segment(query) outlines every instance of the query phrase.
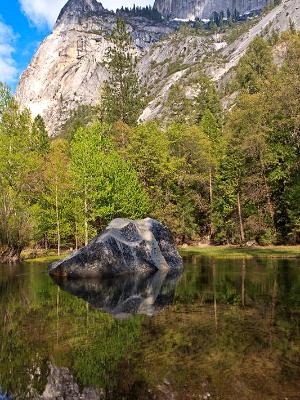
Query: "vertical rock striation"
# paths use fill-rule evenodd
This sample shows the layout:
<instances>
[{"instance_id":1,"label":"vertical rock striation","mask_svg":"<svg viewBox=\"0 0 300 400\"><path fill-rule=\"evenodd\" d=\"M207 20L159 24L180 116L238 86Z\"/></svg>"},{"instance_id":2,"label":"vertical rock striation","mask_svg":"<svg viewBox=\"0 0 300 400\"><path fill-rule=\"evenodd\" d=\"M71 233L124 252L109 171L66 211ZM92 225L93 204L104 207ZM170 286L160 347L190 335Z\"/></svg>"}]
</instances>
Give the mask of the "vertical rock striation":
<instances>
[{"instance_id":1,"label":"vertical rock striation","mask_svg":"<svg viewBox=\"0 0 300 400\"><path fill-rule=\"evenodd\" d=\"M162 15L174 18L194 20L195 18L206 19L210 18L213 12L219 12L223 11L226 15L227 10L233 11L236 10L241 14L254 10L258 10L269 4L271 0L156 0L154 6Z\"/></svg>"}]
</instances>

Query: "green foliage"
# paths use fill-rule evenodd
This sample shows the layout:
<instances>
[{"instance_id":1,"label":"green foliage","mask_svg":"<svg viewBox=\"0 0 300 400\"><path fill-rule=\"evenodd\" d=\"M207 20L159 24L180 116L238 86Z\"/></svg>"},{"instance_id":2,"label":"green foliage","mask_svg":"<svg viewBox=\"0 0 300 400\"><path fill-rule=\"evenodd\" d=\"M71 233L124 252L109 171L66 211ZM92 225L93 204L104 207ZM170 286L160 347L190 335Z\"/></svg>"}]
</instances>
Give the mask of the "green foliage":
<instances>
[{"instance_id":1,"label":"green foliage","mask_svg":"<svg viewBox=\"0 0 300 400\"><path fill-rule=\"evenodd\" d=\"M215 84L207 77L201 73L197 78L190 81L190 84L193 88L196 94L195 98L187 98L186 87L178 83L173 85L169 92L167 101L164 107L164 119L168 121L170 124L174 123L200 124L204 114L208 110L212 113L218 124L221 125L222 119L222 109L218 93Z\"/></svg>"},{"instance_id":2,"label":"green foliage","mask_svg":"<svg viewBox=\"0 0 300 400\"><path fill-rule=\"evenodd\" d=\"M189 66L186 64L181 64L181 63L177 61L177 62L170 63L168 64L167 75L169 76L179 71L187 69Z\"/></svg>"},{"instance_id":3,"label":"green foliage","mask_svg":"<svg viewBox=\"0 0 300 400\"><path fill-rule=\"evenodd\" d=\"M164 114L166 119L170 123L191 123L195 122L196 117L195 116L195 111L193 103L190 99L187 99L184 88L177 83L172 86L169 92L167 101L165 105Z\"/></svg>"},{"instance_id":4,"label":"green foliage","mask_svg":"<svg viewBox=\"0 0 300 400\"><path fill-rule=\"evenodd\" d=\"M262 87L265 83L267 79L271 76L274 71L274 66L272 62L272 55L270 46L263 38L258 36L254 40L248 49L244 57L240 61L236 72L237 80L241 88L252 94L258 92Z\"/></svg>"},{"instance_id":5,"label":"green foliage","mask_svg":"<svg viewBox=\"0 0 300 400\"><path fill-rule=\"evenodd\" d=\"M105 181L105 187L102 186L100 202L101 206L98 216L99 217L104 220L104 224L109 223L112 219L117 217L122 218L138 219L146 216L150 207L150 200L144 189L138 179L138 175L131 165L123 160L116 151L113 151L106 155L104 162L103 174Z\"/></svg>"},{"instance_id":6,"label":"green foliage","mask_svg":"<svg viewBox=\"0 0 300 400\"><path fill-rule=\"evenodd\" d=\"M152 215L167 224L182 241L199 234L199 224L203 224L202 231L206 230L206 217L208 194L209 142L199 127L179 124L172 124L164 132L156 123L152 122L135 128L129 135L125 153L125 157L132 162L152 201Z\"/></svg>"},{"instance_id":7,"label":"green foliage","mask_svg":"<svg viewBox=\"0 0 300 400\"><path fill-rule=\"evenodd\" d=\"M124 19L118 18L116 25L112 32L110 39L112 46L108 49L106 65L109 73L109 79L105 83L101 98L102 102L103 115L105 120L110 123L121 121L130 125L135 125L142 110L142 95L138 77L135 70L136 62L133 55L132 41L130 33L127 31Z\"/></svg>"},{"instance_id":8,"label":"green foliage","mask_svg":"<svg viewBox=\"0 0 300 400\"><path fill-rule=\"evenodd\" d=\"M133 5L133 7L132 8L124 7L123 6L119 9L116 10L116 14L122 16L123 14L132 16L143 17L154 21L161 22L163 19L162 15L158 12L156 8L151 6L152 5L148 5L144 7Z\"/></svg>"},{"instance_id":9,"label":"green foliage","mask_svg":"<svg viewBox=\"0 0 300 400\"><path fill-rule=\"evenodd\" d=\"M8 86L0 82L0 117L2 117L2 114L4 111L9 105L13 98L12 94Z\"/></svg>"},{"instance_id":10,"label":"green foliage","mask_svg":"<svg viewBox=\"0 0 300 400\"><path fill-rule=\"evenodd\" d=\"M196 86L199 93L196 99L197 117L197 121L199 124L207 110L211 112L211 113L216 119L218 124L221 124L222 113L222 109L219 96L215 85L209 78L203 75L200 75L196 82Z\"/></svg>"},{"instance_id":11,"label":"green foliage","mask_svg":"<svg viewBox=\"0 0 300 400\"><path fill-rule=\"evenodd\" d=\"M79 128L74 135L71 145L71 170L74 194L76 203L76 222L78 226L84 226L85 238L85 242L98 231L102 229L112 219L116 217L140 218L146 215L149 207L149 200L141 185L138 180L137 175L131 166L123 161L114 149L111 141L107 137L108 126L100 123L96 123L86 128Z\"/></svg>"},{"instance_id":12,"label":"green foliage","mask_svg":"<svg viewBox=\"0 0 300 400\"><path fill-rule=\"evenodd\" d=\"M65 244L70 238L72 230L72 226L70 222L70 207L72 203L70 197L71 179L68 166L69 162L69 154L68 141L61 139L57 139L51 143L51 147L46 157L42 170L42 174L43 189L40 194L38 200L38 206L36 211L38 220L36 235L38 239L43 240L45 247L50 243L57 243L59 255L61 243Z\"/></svg>"},{"instance_id":13,"label":"green foliage","mask_svg":"<svg viewBox=\"0 0 300 400\"><path fill-rule=\"evenodd\" d=\"M74 133L81 127L85 127L91 123L95 122L97 119L99 113L100 115L100 111L98 106L83 105L79 105L76 109L71 112L70 116L66 122L61 130L60 137L70 140L72 139Z\"/></svg>"},{"instance_id":14,"label":"green foliage","mask_svg":"<svg viewBox=\"0 0 300 400\"><path fill-rule=\"evenodd\" d=\"M34 119L32 127L32 148L42 154L46 154L49 151L50 147L50 141L43 118L39 115Z\"/></svg>"},{"instance_id":15,"label":"green foliage","mask_svg":"<svg viewBox=\"0 0 300 400\"><path fill-rule=\"evenodd\" d=\"M270 47L259 38L240 63L241 83L247 94L243 93L239 96L235 109L230 113L226 129L229 133L227 154L222 162L218 176L218 192L215 216L217 220L219 241L235 242L239 231L237 195L240 194L243 227L246 239L255 239L262 244L269 244L275 241L296 243L299 239L298 226L299 207L297 201L298 196L299 156L299 104L298 97L300 71L299 66L300 54L299 35L286 35L281 39L288 50L282 67L276 69L270 62Z\"/></svg>"},{"instance_id":16,"label":"green foliage","mask_svg":"<svg viewBox=\"0 0 300 400\"><path fill-rule=\"evenodd\" d=\"M284 50L280 64L275 66L272 59L271 41L267 42L260 37L256 38L238 65L235 84L239 90L233 107L224 115L215 84L202 74L193 78L194 98L187 99L185 87L177 83L170 91L165 110L167 122L163 128L156 122L136 125L139 109L135 90L137 83L129 33L123 21L119 20L112 34L113 47L109 50L111 79L107 84L113 92L104 100L110 115L104 117L113 124L97 122L97 108L87 109L83 105L73 116L66 129L69 141L63 140L49 141L43 120L38 115L33 122L28 110L21 110L5 85L0 85L0 245L17 253L30 242L57 247L59 253L61 246L77 247L85 243L115 217L140 218L150 215L167 224L175 234L178 241L206 239L217 243L237 243L254 240L263 245L274 243L298 243L300 239L300 208L299 204L300 148L299 142L300 40L298 33L288 32L275 40Z\"/></svg>"},{"instance_id":17,"label":"green foliage","mask_svg":"<svg viewBox=\"0 0 300 400\"><path fill-rule=\"evenodd\" d=\"M30 241L34 227L33 208L35 193L37 192L39 184L39 178L37 172L40 165L39 151L32 147L33 140L39 140L33 134L33 127L31 117L28 110L21 111L19 107L15 101L9 97L5 89L1 102L3 105L0 126L0 219L0 246L4 246L11 253L12 257L18 257L23 247Z\"/></svg>"}]
</instances>

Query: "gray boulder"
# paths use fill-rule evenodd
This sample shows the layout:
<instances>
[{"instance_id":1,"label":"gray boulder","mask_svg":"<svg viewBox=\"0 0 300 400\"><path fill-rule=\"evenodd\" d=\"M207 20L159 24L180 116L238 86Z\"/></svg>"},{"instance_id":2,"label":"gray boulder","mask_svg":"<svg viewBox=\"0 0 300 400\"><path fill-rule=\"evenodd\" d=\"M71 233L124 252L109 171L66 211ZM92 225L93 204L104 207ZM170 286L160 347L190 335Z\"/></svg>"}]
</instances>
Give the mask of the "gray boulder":
<instances>
[{"instance_id":1,"label":"gray boulder","mask_svg":"<svg viewBox=\"0 0 300 400\"><path fill-rule=\"evenodd\" d=\"M107 276L113 276L126 273L149 273L159 271L165 271L178 270L182 268L182 260L176 248L174 241L170 232L163 224L153 219L148 218L143 220L114 219L108 226L105 231L92 240L88 245L61 261L52 264L49 268L50 275L61 276L72 278Z\"/></svg>"}]
</instances>

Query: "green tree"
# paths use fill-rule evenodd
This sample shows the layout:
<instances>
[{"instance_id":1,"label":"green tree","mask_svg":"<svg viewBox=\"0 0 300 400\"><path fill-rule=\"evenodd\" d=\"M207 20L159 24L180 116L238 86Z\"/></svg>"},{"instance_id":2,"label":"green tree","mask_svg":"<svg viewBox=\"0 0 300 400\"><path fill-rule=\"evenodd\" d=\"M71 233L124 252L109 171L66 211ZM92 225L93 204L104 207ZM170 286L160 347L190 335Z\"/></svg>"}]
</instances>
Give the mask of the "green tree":
<instances>
[{"instance_id":1,"label":"green tree","mask_svg":"<svg viewBox=\"0 0 300 400\"><path fill-rule=\"evenodd\" d=\"M250 93L254 93L260 90L264 84L263 82L271 76L274 70L274 66L272 56L271 48L267 41L258 35L251 44L248 49L244 57L240 61L237 68L236 74L236 78L241 88Z\"/></svg>"},{"instance_id":2,"label":"green tree","mask_svg":"<svg viewBox=\"0 0 300 400\"><path fill-rule=\"evenodd\" d=\"M204 75L200 75L200 76L195 83L195 85L199 94L197 95L196 100L195 109L196 107L197 116L196 123L200 123L205 113L209 110L216 120L220 127L222 123L222 108L218 92L215 85L211 80L211 79Z\"/></svg>"},{"instance_id":3,"label":"green tree","mask_svg":"<svg viewBox=\"0 0 300 400\"><path fill-rule=\"evenodd\" d=\"M198 125L189 126L182 124L171 124L164 130L160 129L157 123L151 122L139 126L131 131L128 137L128 141L125 151L125 157L132 162L151 199L152 208L151 214L168 225L181 242L192 238L197 238L208 233L208 223L207 218L209 207L209 140Z\"/></svg>"},{"instance_id":4,"label":"green tree","mask_svg":"<svg viewBox=\"0 0 300 400\"><path fill-rule=\"evenodd\" d=\"M142 183L148 192L151 198L153 206L152 211L153 215L161 219L161 215L160 211L167 208L171 194L169 185L175 167L172 161L169 149L170 143L165 133L161 130L156 122L152 122L137 126L130 132L125 152L125 157L131 162L139 177Z\"/></svg>"},{"instance_id":5,"label":"green tree","mask_svg":"<svg viewBox=\"0 0 300 400\"><path fill-rule=\"evenodd\" d=\"M169 122L169 124L176 123L187 123L194 124L196 117L196 113L194 105L192 100L186 97L185 88L176 82L169 91L168 98L164 106L164 112L163 119Z\"/></svg>"},{"instance_id":6,"label":"green tree","mask_svg":"<svg viewBox=\"0 0 300 400\"><path fill-rule=\"evenodd\" d=\"M102 102L102 107L105 120L110 123L120 120L129 125L135 125L142 110L142 95L138 77L136 71L136 62L133 53L132 40L130 34L126 29L126 25L123 19L118 18L110 38L112 44L109 48L106 55L107 60L106 63L109 75L109 79L105 83L101 98Z\"/></svg>"},{"instance_id":7,"label":"green tree","mask_svg":"<svg viewBox=\"0 0 300 400\"><path fill-rule=\"evenodd\" d=\"M3 105L0 126L0 244L2 248L1 255L3 260L19 260L22 249L29 243L32 238L35 224L34 215L34 201L40 185L40 168L42 161L41 157L32 147L32 121L31 116L28 110L21 111L14 99L2 102Z\"/></svg>"},{"instance_id":8,"label":"green tree","mask_svg":"<svg viewBox=\"0 0 300 400\"><path fill-rule=\"evenodd\" d=\"M108 126L104 124L96 123L85 128L79 128L76 132L71 143L71 167L72 179L74 186L74 195L77 206L73 209L77 211L75 219L78 226L83 226L85 244L87 244L89 237L102 229L111 219L116 217L139 218L143 217L147 214L149 207L149 201L148 197L139 181L136 173L129 163L124 162L114 148L112 142L107 137Z\"/></svg>"},{"instance_id":9,"label":"green tree","mask_svg":"<svg viewBox=\"0 0 300 400\"><path fill-rule=\"evenodd\" d=\"M300 39L298 34L289 34L284 34L281 40L287 51L282 65L277 72L272 77L268 86L265 91L269 130L268 142L272 155L272 159L270 163L269 180L272 190L275 206L275 222L280 241L287 241L288 239L297 238L299 234L298 222L298 216L300 213L300 207L296 201L298 189L300 169L299 159L300 155L300 145L299 120L300 110L299 93L300 87L299 83L300 79Z\"/></svg>"},{"instance_id":10,"label":"green tree","mask_svg":"<svg viewBox=\"0 0 300 400\"><path fill-rule=\"evenodd\" d=\"M8 86L1 82L0 83L0 119L2 116L3 111L7 108L10 102L12 101L13 97L11 92Z\"/></svg>"},{"instance_id":11,"label":"green tree","mask_svg":"<svg viewBox=\"0 0 300 400\"><path fill-rule=\"evenodd\" d=\"M171 124L167 129L166 133L170 143L170 152L175 169L169 185L171 189L172 197L171 195L172 212L171 217L168 222L173 229L178 238L183 242L190 239L198 239L205 236L209 233L209 221L210 217L209 212L209 173L211 160L209 155L210 143L207 137L200 126L194 125Z\"/></svg>"},{"instance_id":12,"label":"green tree","mask_svg":"<svg viewBox=\"0 0 300 400\"><path fill-rule=\"evenodd\" d=\"M97 211L97 218L101 218L104 224L106 224L116 217L134 219L142 218L146 216L150 208L150 201L148 195L139 181L137 173L129 163L123 160L117 152L113 150L104 156L103 170L102 171L104 184L100 189L100 193L96 203Z\"/></svg>"},{"instance_id":13,"label":"green tree","mask_svg":"<svg viewBox=\"0 0 300 400\"><path fill-rule=\"evenodd\" d=\"M70 237L71 233L71 229L68 210L72 203L71 190L71 179L69 169L69 150L68 141L61 139L52 141L50 150L46 156L43 168L43 189L38 198L38 235L43 238L46 247L48 243L56 243L57 249L57 254L60 255L62 242Z\"/></svg>"},{"instance_id":14,"label":"green tree","mask_svg":"<svg viewBox=\"0 0 300 400\"><path fill-rule=\"evenodd\" d=\"M220 156L222 140L221 139L221 133L216 119L208 107L203 115L201 122L201 127L209 142L209 144L207 147L209 162L209 192L210 208L209 212L210 226L210 236L211 240L214 236L213 215L214 192L215 176L217 169Z\"/></svg>"},{"instance_id":15,"label":"green tree","mask_svg":"<svg viewBox=\"0 0 300 400\"><path fill-rule=\"evenodd\" d=\"M94 106L83 104L81 104L71 112L69 117L65 123L62 128L59 136L68 140L72 139L74 133L81 127L85 127L90 124L98 120L100 115L99 106Z\"/></svg>"},{"instance_id":16,"label":"green tree","mask_svg":"<svg viewBox=\"0 0 300 400\"><path fill-rule=\"evenodd\" d=\"M50 141L46 127L43 118L39 115L37 115L33 122L32 129L32 148L36 151L40 152L41 154L45 154L49 151L50 147Z\"/></svg>"},{"instance_id":17,"label":"green tree","mask_svg":"<svg viewBox=\"0 0 300 400\"><path fill-rule=\"evenodd\" d=\"M71 166L72 180L74 184L75 194L80 204L79 213L76 217L77 223L84 226L84 243L87 244L90 236L96 233L91 224L96 220L96 212L95 205L99 196L100 190L102 190L101 183L101 170L103 167L103 150L107 144L104 138L103 131L107 128L97 123L85 128L79 128L75 133L71 145Z\"/></svg>"}]
</instances>

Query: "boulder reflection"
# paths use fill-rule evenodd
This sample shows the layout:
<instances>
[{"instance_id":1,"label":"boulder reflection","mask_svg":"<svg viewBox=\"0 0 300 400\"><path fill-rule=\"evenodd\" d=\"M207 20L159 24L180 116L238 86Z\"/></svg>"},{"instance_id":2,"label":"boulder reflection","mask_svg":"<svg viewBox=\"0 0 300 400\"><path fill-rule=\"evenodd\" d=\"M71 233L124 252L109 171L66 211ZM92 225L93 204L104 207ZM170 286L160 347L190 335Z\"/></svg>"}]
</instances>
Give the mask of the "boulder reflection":
<instances>
[{"instance_id":1,"label":"boulder reflection","mask_svg":"<svg viewBox=\"0 0 300 400\"><path fill-rule=\"evenodd\" d=\"M98 279L94 278L86 279L71 280L66 278L56 277L52 278L63 290L85 300L93 307L109 313L118 318L126 318L133 314L145 314L151 316L160 309L172 303L174 298L176 285L181 274L172 272L157 271L156 273L149 275L125 275L112 278Z\"/></svg>"}]
</instances>

